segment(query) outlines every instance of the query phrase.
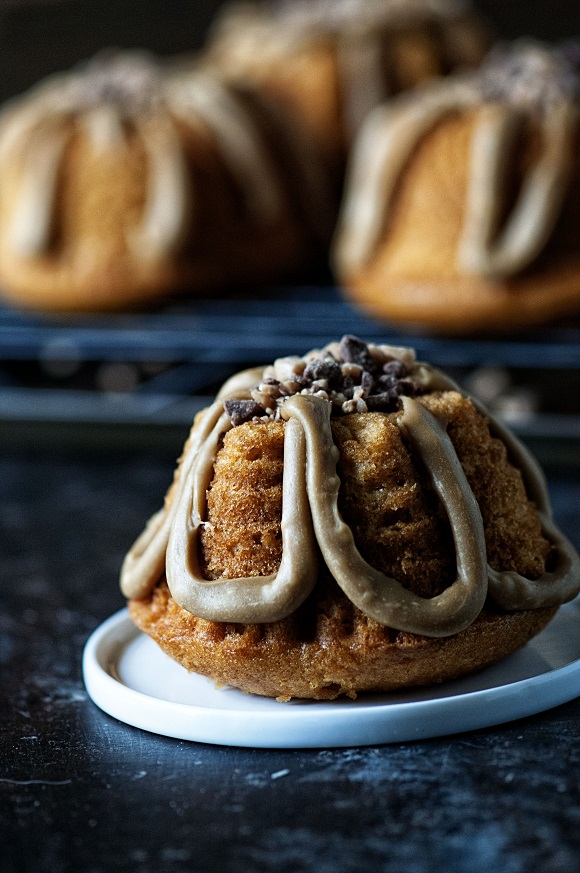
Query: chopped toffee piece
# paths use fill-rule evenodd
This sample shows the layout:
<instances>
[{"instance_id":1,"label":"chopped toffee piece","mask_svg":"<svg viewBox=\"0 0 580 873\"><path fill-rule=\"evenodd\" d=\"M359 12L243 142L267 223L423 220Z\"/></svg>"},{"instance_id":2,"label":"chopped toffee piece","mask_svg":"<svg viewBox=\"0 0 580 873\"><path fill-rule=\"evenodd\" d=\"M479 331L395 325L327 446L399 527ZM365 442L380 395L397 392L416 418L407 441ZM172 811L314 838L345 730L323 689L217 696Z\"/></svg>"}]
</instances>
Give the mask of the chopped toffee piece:
<instances>
[{"instance_id":1,"label":"chopped toffee piece","mask_svg":"<svg viewBox=\"0 0 580 873\"><path fill-rule=\"evenodd\" d=\"M280 419L282 406L288 398L297 394L314 395L331 402L333 415L372 411L391 412L400 409L402 396L414 397L421 393L419 385L410 378L407 364L394 355L401 350L367 344L355 336L345 335L340 342L322 350L310 353L304 358L283 358L267 369L258 385L250 392L251 400L227 400L224 406L234 427L251 420Z\"/></svg>"}]
</instances>

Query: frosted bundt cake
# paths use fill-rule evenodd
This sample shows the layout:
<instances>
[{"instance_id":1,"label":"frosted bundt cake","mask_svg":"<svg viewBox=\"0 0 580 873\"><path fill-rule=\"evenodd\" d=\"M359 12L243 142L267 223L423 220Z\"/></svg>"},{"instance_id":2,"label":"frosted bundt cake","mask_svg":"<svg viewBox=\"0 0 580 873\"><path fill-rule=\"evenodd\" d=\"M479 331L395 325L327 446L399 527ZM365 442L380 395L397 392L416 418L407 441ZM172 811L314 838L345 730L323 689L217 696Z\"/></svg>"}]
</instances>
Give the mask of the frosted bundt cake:
<instances>
[{"instance_id":1,"label":"frosted bundt cake","mask_svg":"<svg viewBox=\"0 0 580 873\"><path fill-rule=\"evenodd\" d=\"M0 285L5 297L19 304L44 309L85 310L121 307L184 289L194 292L251 281L278 279L304 262L329 234L334 211L324 184L324 175L309 146L263 98L208 75L185 75L163 69L151 57L138 53L101 55L84 67L49 79L7 107L0 120Z\"/></svg>"},{"instance_id":2,"label":"frosted bundt cake","mask_svg":"<svg viewBox=\"0 0 580 873\"><path fill-rule=\"evenodd\" d=\"M488 32L467 4L453 0L295 0L293 2L228 4L216 22L207 50L207 60L234 78L252 81L292 110L333 166L340 166L353 134L369 110L391 94L416 86L454 69L476 66L482 59L489 45Z\"/></svg>"},{"instance_id":3,"label":"frosted bundt cake","mask_svg":"<svg viewBox=\"0 0 580 873\"><path fill-rule=\"evenodd\" d=\"M332 699L339 695L438 682L487 665L514 651L547 624L559 605L580 591L580 562L574 550L554 526L542 473L522 445L438 370L415 361L413 350L366 344L354 337L303 357L281 358L271 366L241 373L225 384L214 403L197 417L162 510L153 517L125 559L120 581L135 623L187 669L253 693L285 699L293 697Z\"/></svg>"},{"instance_id":4,"label":"frosted bundt cake","mask_svg":"<svg viewBox=\"0 0 580 873\"><path fill-rule=\"evenodd\" d=\"M563 51L527 41L495 51L478 74L450 78L378 109L369 118L355 147L334 252L337 275L352 299L375 314L397 322L452 332L516 329L580 311L580 162L578 158L579 79L572 45Z\"/></svg>"}]
</instances>

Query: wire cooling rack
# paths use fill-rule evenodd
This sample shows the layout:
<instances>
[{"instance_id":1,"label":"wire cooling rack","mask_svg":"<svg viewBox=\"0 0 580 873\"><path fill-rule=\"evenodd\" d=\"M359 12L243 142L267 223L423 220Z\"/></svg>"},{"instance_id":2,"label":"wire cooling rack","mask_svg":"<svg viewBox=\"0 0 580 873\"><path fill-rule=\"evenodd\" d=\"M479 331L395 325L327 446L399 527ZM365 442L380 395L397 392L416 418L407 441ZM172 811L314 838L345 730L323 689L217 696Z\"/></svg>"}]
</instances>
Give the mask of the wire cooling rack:
<instances>
[{"instance_id":1,"label":"wire cooling rack","mask_svg":"<svg viewBox=\"0 0 580 873\"><path fill-rule=\"evenodd\" d=\"M365 316L331 287L305 286L272 289L251 295L197 301L177 300L155 311L92 316L42 317L0 307L0 422L42 422L163 425L186 425L227 377L241 368L269 362L282 355L303 353L349 333L369 341L414 346L419 357L446 369L474 390L481 387L486 396L520 433L536 438L563 437L580 441L580 324L568 323L516 337L456 339L405 333Z\"/></svg>"}]
</instances>

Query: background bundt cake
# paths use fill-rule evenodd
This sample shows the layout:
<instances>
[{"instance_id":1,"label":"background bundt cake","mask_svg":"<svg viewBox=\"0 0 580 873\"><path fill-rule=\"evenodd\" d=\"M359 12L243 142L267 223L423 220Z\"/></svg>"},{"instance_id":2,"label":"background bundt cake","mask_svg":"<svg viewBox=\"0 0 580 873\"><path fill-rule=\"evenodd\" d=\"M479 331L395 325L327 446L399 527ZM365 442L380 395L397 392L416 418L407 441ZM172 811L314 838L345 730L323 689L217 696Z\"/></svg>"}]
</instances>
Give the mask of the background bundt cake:
<instances>
[{"instance_id":1,"label":"background bundt cake","mask_svg":"<svg viewBox=\"0 0 580 873\"><path fill-rule=\"evenodd\" d=\"M367 112L389 95L417 86L452 70L477 66L489 47L489 33L481 20L466 4L447 0L299 0L279 3L254 3L238 2L227 4L214 24L203 62L215 66L233 79L251 81L289 109L313 139L340 176L346 150Z\"/></svg>"},{"instance_id":2,"label":"background bundt cake","mask_svg":"<svg viewBox=\"0 0 580 873\"><path fill-rule=\"evenodd\" d=\"M542 476L522 446L439 372L415 361L411 350L365 344L350 336L303 358L279 359L273 367L242 374L224 387L213 406L200 415L192 431L163 510L153 517L124 562L121 582L134 622L188 669L254 693L281 698L302 697L319 699L442 681L494 662L523 644L549 621L558 605L580 591L580 565L574 550L553 526Z\"/></svg>"},{"instance_id":3,"label":"background bundt cake","mask_svg":"<svg viewBox=\"0 0 580 873\"><path fill-rule=\"evenodd\" d=\"M579 83L574 46L557 49L526 41L493 52L481 71L468 76L450 77L427 89L382 107L369 117L355 148L334 250L335 271L350 297L373 313L393 321L452 332L512 330L580 311L580 245L579 226L580 163L578 159Z\"/></svg>"},{"instance_id":4,"label":"background bundt cake","mask_svg":"<svg viewBox=\"0 0 580 873\"><path fill-rule=\"evenodd\" d=\"M118 308L185 289L195 292L288 275L316 253L329 236L336 207L325 184L324 171L308 144L264 98L208 75L192 75L161 68L150 56L132 53L100 56L87 66L45 81L6 108L0 120L0 281L4 295L19 304L43 309L82 310Z\"/></svg>"}]
</instances>

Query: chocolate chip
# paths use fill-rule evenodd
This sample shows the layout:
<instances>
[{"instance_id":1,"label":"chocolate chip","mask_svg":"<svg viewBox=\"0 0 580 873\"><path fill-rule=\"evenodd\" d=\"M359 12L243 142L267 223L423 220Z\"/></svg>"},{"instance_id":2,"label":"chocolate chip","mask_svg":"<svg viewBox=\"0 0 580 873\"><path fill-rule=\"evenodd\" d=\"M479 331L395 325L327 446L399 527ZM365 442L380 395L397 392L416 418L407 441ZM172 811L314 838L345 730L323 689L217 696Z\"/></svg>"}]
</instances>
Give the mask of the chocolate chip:
<instances>
[{"instance_id":1,"label":"chocolate chip","mask_svg":"<svg viewBox=\"0 0 580 873\"><path fill-rule=\"evenodd\" d=\"M371 395L366 398L366 403L369 411L393 411L397 406L397 395L389 392L383 392L377 394Z\"/></svg>"},{"instance_id":2,"label":"chocolate chip","mask_svg":"<svg viewBox=\"0 0 580 873\"><path fill-rule=\"evenodd\" d=\"M375 373L376 365L365 342L354 336L348 335L344 335L340 342L340 355L344 361L355 363L363 367L364 370Z\"/></svg>"},{"instance_id":3,"label":"chocolate chip","mask_svg":"<svg viewBox=\"0 0 580 873\"><path fill-rule=\"evenodd\" d=\"M253 400L232 399L224 401L224 407L231 420L232 425L235 427L251 420L255 417L262 417L265 413L265 409Z\"/></svg>"},{"instance_id":4,"label":"chocolate chip","mask_svg":"<svg viewBox=\"0 0 580 873\"><path fill-rule=\"evenodd\" d=\"M338 363L330 359L315 359L308 364L303 374L305 379L309 379L313 382L324 380L328 382L329 387L333 390L341 390L343 382L343 377L341 369Z\"/></svg>"},{"instance_id":5,"label":"chocolate chip","mask_svg":"<svg viewBox=\"0 0 580 873\"><path fill-rule=\"evenodd\" d=\"M398 360L394 359L383 364L383 373L398 379L405 377L407 374L407 370L404 364Z\"/></svg>"},{"instance_id":6,"label":"chocolate chip","mask_svg":"<svg viewBox=\"0 0 580 873\"><path fill-rule=\"evenodd\" d=\"M367 370L363 370L361 377L361 385L366 395L370 395L373 391L374 385L374 378L372 374Z\"/></svg>"}]
</instances>

